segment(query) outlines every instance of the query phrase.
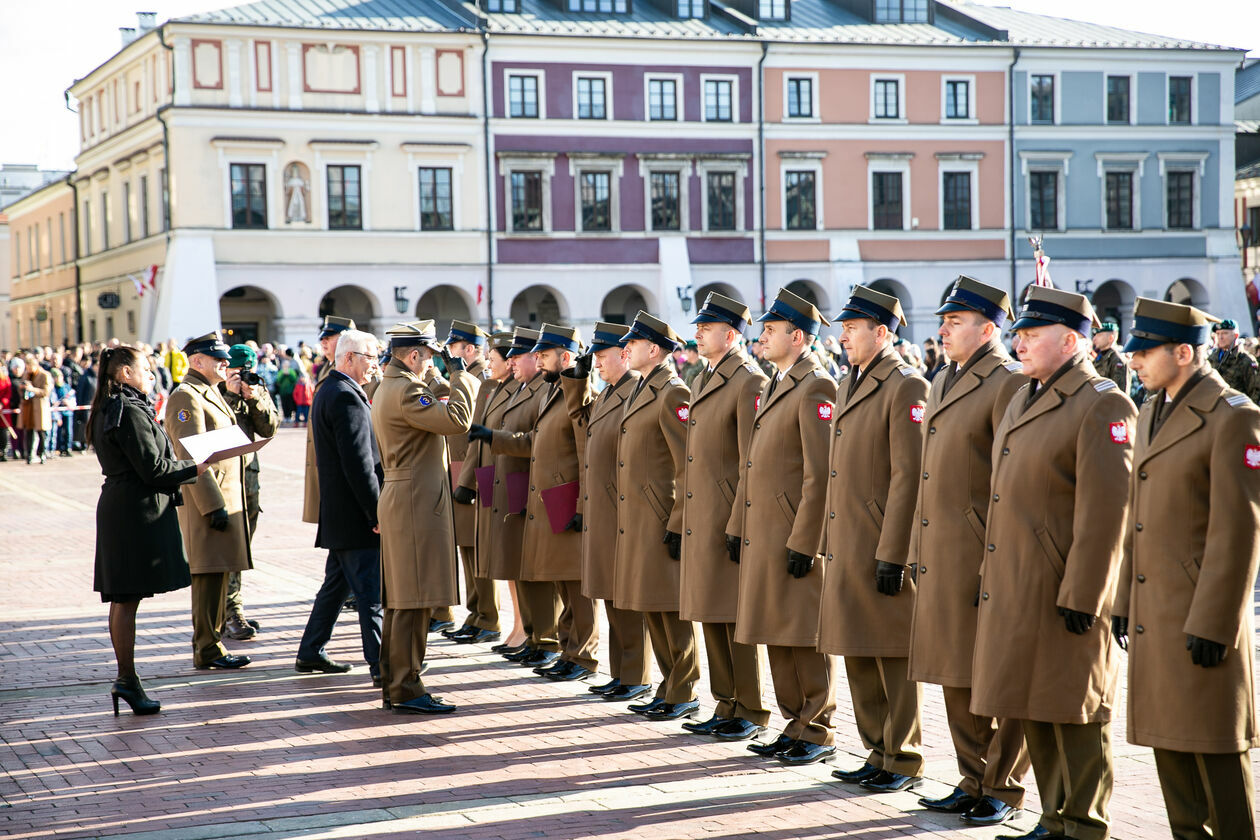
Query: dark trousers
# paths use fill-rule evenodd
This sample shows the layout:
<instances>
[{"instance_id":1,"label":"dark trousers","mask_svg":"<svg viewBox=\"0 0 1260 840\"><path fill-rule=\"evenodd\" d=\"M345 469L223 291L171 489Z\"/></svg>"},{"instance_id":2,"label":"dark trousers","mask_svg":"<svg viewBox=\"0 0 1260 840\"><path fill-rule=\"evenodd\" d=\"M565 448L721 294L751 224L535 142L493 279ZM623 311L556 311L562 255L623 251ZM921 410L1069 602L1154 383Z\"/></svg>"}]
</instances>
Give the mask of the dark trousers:
<instances>
[{"instance_id":1,"label":"dark trousers","mask_svg":"<svg viewBox=\"0 0 1260 840\"><path fill-rule=\"evenodd\" d=\"M1187 753L1156 748L1153 752L1166 806L1171 830L1175 840L1206 840L1210 838L1255 838L1254 795L1250 752L1223 754Z\"/></svg>"},{"instance_id":2,"label":"dark trousers","mask_svg":"<svg viewBox=\"0 0 1260 840\"><path fill-rule=\"evenodd\" d=\"M380 553L378 548L330 550L327 558L324 581L315 599L296 657L302 660L315 660L325 655L325 646L331 637L336 620L348 595L352 592L356 599L364 657L372 674L379 673L380 644L382 631L382 619L380 569Z\"/></svg>"}]
</instances>

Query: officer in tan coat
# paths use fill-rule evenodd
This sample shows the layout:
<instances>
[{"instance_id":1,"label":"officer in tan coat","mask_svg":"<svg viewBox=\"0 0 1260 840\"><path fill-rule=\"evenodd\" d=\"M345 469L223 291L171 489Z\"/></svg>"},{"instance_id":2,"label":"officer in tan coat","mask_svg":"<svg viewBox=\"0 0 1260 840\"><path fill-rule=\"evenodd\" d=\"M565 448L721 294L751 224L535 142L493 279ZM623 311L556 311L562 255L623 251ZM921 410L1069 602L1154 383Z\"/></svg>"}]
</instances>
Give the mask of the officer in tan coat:
<instances>
[{"instance_id":1,"label":"officer in tan coat","mask_svg":"<svg viewBox=\"0 0 1260 840\"><path fill-rule=\"evenodd\" d=\"M323 360L316 377L312 394L316 392L334 368L335 351L340 332L356 329L355 323L352 319L329 315L325 317L319 336L319 341ZM306 432L306 453L304 481L303 521L315 524L319 522L319 492L318 475L315 463L315 451L312 425L308 424Z\"/></svg>"},{"instance_id":2,"label":"officer in tan coat","mask_svg":"<svg viewBox=\"0 0 1260 840\"><path fill-rule=\"evenodd\" d=\"M959 814L971 825L995 825L1011 819L1023 805L1024 789L1021 782L1029 766L1020 722L976 716L970 712L979 571L984 552L984 520L990 499L993 435L1014 392L1026 382L1020 364L1007 355L1000 341L1002 327L1013 314L1006 292L961 275L943 306L935 313L943 318L939 331L949 363L933 380L922 425L924 430L921 471L930 477L919 481L916 510L911 523L910 563L917 580L909 659L910 679L942 685L947 719L962 779L951 793L939 799L920 799L922 805L936 811Z\"/></svg>"},{"instance_id":3,"label":"officer in tan coat","mask_svg":"<svg viewBox=\"0 0 1260 840\"><path fill-rule=\"evenodd\" d=\"M1014 327L1024 373L1034 380L1016 392L995 434L991 494L988 510L972 686L972 714L1021 720L1043 808L1038 831L1079 840L1104 840L1109 834L1108 808L1113 776L1110 724L1118 680L1119 650L1110 633L1111 609L1120 562L1136 409L1113 381L1098 376L1088 359L1088 333L1097 320L1088 299L1073 293L1034 285Z\"/></svg>"},{"instance_id":4,"label":"officer in tan coat","mask_svg":"<svg viewBox=\"0 0 1260 840\"><path fill-rule=\"evenodd\" d=\"M643 612L662 678L655 700L628 708L652 720L674 720L693 715L699 706L693 689L700 673L693 625L679 618L679 589L683 499L678 490L683 474L690 392L674 373L669 355L682 344L670 325L641 310L621 342L627 348L629 365L641 376L625 404L617 446L617 533L613 599L618 608Z\"/></svg>"},{"instance_id":5,"label":"officer in tan coat","mask_svg":"<svg viewBox=\"0 0 1260 840\"><path fill-rule=\"evenodd\" d=\"M692 381L685 478L680 596L680 615L683 620L702 623L711 689L716 705L712 717L702 723L685 723L684 729L730 741L749 739L763 732L771 714L762 701L761 661L758 647L734 641L740 567L733 562L727 540L740 474L739 466L745 458L752 430L757 399L767 377L739 348L741 332L751 322L751 314L742 302L711 292L695 318L697 349L704 363Z\"/></svg>"},{"instance_id":6,"label":"officer in tan coat","mask_svg":"<svg viewBox=\"0 0 1260 840\"><path fill-rule=\"evenodd\" d=\"M782 288L767 312L757 319L765 324L760 338L766 358L778 368L756 399L752 434L741 470L728 536L736 537L740 569L735 641L747 645L765 644L776 697L788 727L772 742L748 745L749 751L795 765L830 759L834 754L834 658L816 650L823 570L814 566L823 531L827 485L827 454L836 397L836 383L820 366L809 346L826 321L814 306Z\"/></svg>"},{"instance_id":7,"label":"officer in tan coat","mask_svg":"<svg viewBox=\"0 0 1260 840\"><path fill-rule=\"evenodd\" d=\"M229 573L252 568L243 479L243 458L237 457L215 463L185 490L185 504L177 509L192 578L193 657L196 668L238 668L250 663L250 657L228 653L222 644L220 631L226 618L226 597ZM237 425L237 419L216 386L226 378L229 349L217 332L191 339L182 350L189 358L189 370L180 386L172 392L165 406L164 425L179 458L190 458L180 439Z\"/></svg>"},{"instance_id":8,"label":"officer in tan coat","mask_svg":"<svg viewBox=\"0 0 1260 840\"><path fill-rule=\"evenodd\" d=\"M858 285L837 319L843 326L841 341L851 364L848 374L839 383L830 449L830 474L823 548L825 563L817 650L843 656L859 735L870 756L856 771L834 771L837 777L880 793L911 789L920 785L923 767L920 713L922 688L908 677L909 637L915 590L914 577L905 574L921 451L921 434L928 383L893 350L894 329L906 322L898 298Z\"/></svg>"},{"instance_id":9,"label":"officer in tan coat","mask_svg":"<svg viewBox=\"0 0 1260 840\"><path fill-rule=\"evenodd\" d=\"M610 681L589 688L591 692L611 701L629 701L649 692L650 671L647 656L647 631L643 613L617 607L613 601L617 527L617 446L625 404L640 376L629 368L629 351L619 343L629 330L629 326L596 322L588 357L606 387L596 396L586 381L590 373L583 362L561 374L561 382L569 414L586 441L579 449L581 464L582 569L581 574L583 596L603 601L609 628L608 650Z\"/></svg>"},{"instance_id":10,"label":"officer in tan coat","mask_svg":"<svg viewBox=\"0 0 1260 840\"><path fill-rule=\"evenodd\" d=\"M431 695L421 676L431 609L458 601L455 533L449 485L449 462L445 436L467 432L479 382L464 370L463 359L448 356L445 360L452 379L449 398L444 402L423 384L423 375L440 349L431 320L397 325L388 331L392 356L371 403L372 426L384 471L384 482L377 505L381 542L381 583L384 612L380 654L382 687L386 706L398 713L450 713L456 708Z\"/></svg>"},{"instance_id":11,"label":"officer in tan coat","mask_svg":"<svg viewBox=\"0 0 1260 840\"><path fill-rule=\"evenodd\" d=\"M1260 412L1246 395L1230 388L1206 363L1209 326L1216 319L1188 306L1138 297L1134 325L1125 349L1150 398L1143 404L1137 422L1125 555L1113 619L1117 640L1129 648L1128 741L1152 747L1174 838L1255 838L1254 797L1250 748L1258 744L1254 666L1254 594L1260 530Z\"/></svg>"}]
</instances>

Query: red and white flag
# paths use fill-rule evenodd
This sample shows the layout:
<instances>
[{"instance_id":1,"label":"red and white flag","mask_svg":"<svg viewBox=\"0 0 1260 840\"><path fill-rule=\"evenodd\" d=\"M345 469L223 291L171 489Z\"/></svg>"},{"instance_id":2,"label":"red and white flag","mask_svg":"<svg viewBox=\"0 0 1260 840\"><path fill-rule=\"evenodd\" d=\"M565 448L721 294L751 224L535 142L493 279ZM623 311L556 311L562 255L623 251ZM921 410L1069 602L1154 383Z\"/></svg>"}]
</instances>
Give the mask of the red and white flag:
<instances>
[{"instance_id":1,"label":"red and white flag","mask_svg":"<svg viewBox=\"0 0 1260 840\"><path fill-rule=\"evenodd\" d=\"M130 274L127 277L132 281L138 296L142 299L145 293L146 287L141 278L136 275Z\"/></svg>"},{"instance_id":2,"label":"red and white flag","mask_svg":"<svg viewBox=\"0 0 1260 840\"><path fill-rule=\"evenodd\" d=\"M145 270L145 284L151 289L155 291L156 289L156 279L158 270L158 266L156 264L152 264Z\"/></svg>"},{"instance_id":3,"label":"red and white flag","mask_svg":"<svg viewBox=\"0 0 1260 840\"><path fill-rule=\"evenodd\" d=\"M1049 268L1050 259L1044 252L1042 246L1042 238L1029 236L1029 241L1032 246L1035 264L1035 274L1034 285L1050 288L1054 288L1050 275Z\"/></svg>"}]
</instances>

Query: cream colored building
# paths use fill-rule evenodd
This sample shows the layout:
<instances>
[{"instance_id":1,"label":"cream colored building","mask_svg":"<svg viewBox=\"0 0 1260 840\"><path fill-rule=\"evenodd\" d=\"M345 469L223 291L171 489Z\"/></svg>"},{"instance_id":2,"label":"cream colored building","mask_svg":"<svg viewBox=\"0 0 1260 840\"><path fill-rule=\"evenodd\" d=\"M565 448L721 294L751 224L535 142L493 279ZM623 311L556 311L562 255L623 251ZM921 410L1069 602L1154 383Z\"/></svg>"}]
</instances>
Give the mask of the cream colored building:
<instances>
[{"instance_id":1,"label":"cream colored building","mask_svg":"<svg viewBox=\"0 0 1260 840\"><path fill-rule=\"evenodd\" d=\"M114 322L118 338L177 341L223 326L236 339L312 343L321 314L336 311L378 332L398 318L396 299L407 300L406 312L484 320L476 291L485 276L484 164L481 111L481 40L472 32L441 32L448 22L413 20L404 30L320 30L303 23L252 25L207 14L150 28L144 19L136 39L69 88L80 112L82 148L76 159L84 322L107 317L96 305L99 292L114 289L137 313L136 324ZM129 276L143 277L156 265L156 282L140 299Z\"/></svg>"},{"instance_id":2,"label":"cream colored building","mask_svg":"<svg viewBox=\"0 0 1260 840\"><path fill-rule=\"evenodd\" d=\"M7 275L10 281L8 307L9 318L7 342L0 340L0 345L11 349L75 343L78 339L78 309L75 291L75 213L74 190L65 180L55 180L31 192L5 207L10 240ZM135 318L134 308L129 317Z\"/></svg>"}]
</instances>

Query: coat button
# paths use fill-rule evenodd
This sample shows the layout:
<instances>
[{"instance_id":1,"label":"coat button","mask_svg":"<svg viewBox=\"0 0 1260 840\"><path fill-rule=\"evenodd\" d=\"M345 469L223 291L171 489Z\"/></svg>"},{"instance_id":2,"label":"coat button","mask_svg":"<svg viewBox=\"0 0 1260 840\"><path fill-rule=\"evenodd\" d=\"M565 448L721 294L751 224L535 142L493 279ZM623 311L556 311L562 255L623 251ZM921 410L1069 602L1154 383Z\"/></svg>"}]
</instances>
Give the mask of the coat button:
<instances>
[{"instance_id":1,"label":"coat button","mask_svg":"<svg viewBox=\"0 0 1260 840\"><path fill-rule=\"evenodd\" d=\"M624 534L624 530L619 528L618 533L622 535Z\"/></svg>"},{"instance_id":2,"label":"coat button","mask_svg":"<svg viewBox=\"0 0 1260 840\"><path fill-rule=\"evenodd\" d=\"M1135 629L1136 633L1139 634L1143 634L1144 632L1144 627L1141 625L1137 625Z\"/></svg>"},{"instance_id":3,"label":"coat button","mask_svg":"<svg viewBox=\"0 0 1260 840\"><path fill-rule=\"evenodd\" d=\"M829 518L834 519L835 517L835 512L833 511L834 512L829 512Z\"/></svg>"},{"instance_id":4,"label":"coat button","mask_svg":"<svg viewBox=\"0 0 1260 840\"><path fill-rule=\"evenodd\" d=\"M1139 522L1135 524L1135 530L1139 532L1143 530L1143 524Z\"/></svg>"},{"instance_id":5,"label":"coat button","mask_svg":"<svg viewBox=\"0 0 1260 840\"><path fill-rule=\"evenodd\" d=\"M927 568L926 570L926 566L920 564L918 568L918 574L923 575L921 574L926 574Z\"/></svg>"},{"instance_id":6,"label":"coat button","mask_svg":"<svg viewBox=\"0 0 1260 840\"><path fill-rule=\"evenodd\" d=\"M624 427L621 428L621 433L624 434L627 432L627 429Z\"/></svg>"},{"instance_id":7,"label":"coat button","mask_svg":"<svg viewBox=\"0 0 1260 840\"><path fill-rule=\"evenodd\" d=\"M986 592L982 594L982 600L988 600L990 595Z\"/></svg>"},{"instance_id":8,"label":"coat button","mask_svg":"<svg viewBox=\"0 0 1260 840\"><path fill-rule=\"evenodd\" d=\"M994 502L998 502L1000 497L999 498L999 494L994 493L996 494L993 494L993 500Z\"/></svg>"},{"instance_id":9,"label":"coat button","mask_svg":"<svg viewBox=\"0 0 1260 840\"><path fill-rule=\"evenodd\" d=\"M1139 478L1143 480L1147 479L1148 475L1145 471L1140 471L1139 474Z\"/></svg>"},{"instance_id":10,"label":"coat button","mask_svg":"<svg viewBox=\"0 0 1260 840\"><path fill-rule=\"evenodd\" d=\"M589 531L589 526L585 526L584 524L583 531L585 532Z\"/></svg>"},{"instance_id":11,"label":"coat button","mask_svg":"<svg viewBox=\"0 0 1260 840\"><path fill-rule=\"evenodd\" d=\"M625 500L625 496L624 495L620 495L619 499L620 501L624 501Z\"/></svg>"},{"instance_id":12,"label":"coat button","mask_svg":"<svg viewBox=\"0 0 1260 840\"><path fill-rule=\"evenodd\" d=\"M692 494L693 495L691 491L687 491L686 496L688 498L692 498Z\"/></svg>"},{"instance_id":13,"label":"coat button","mask_svg":"<svg viewBox=\"0 0 1260 840\"><path fill-rule=\"evenodd\" d=\"M749 461L746 464L747 469L752 467L752 463L753 462Z\"/></svg>"},{"instance_id":14,"label":"coat button","mask_svg":"<svg viewBox=\"0 0 1260 840\"><path fill-rule=\"evenodd\" d=\"M691 420L689 424L693 426L697 423L696 422L695 420Z\"/></svg>"},{"instance_id":15,"label":"coat button","mask_svg":"<svg viewBox=\"0 0 1260 840\"><path fill-rule=\"evenodd\" d=\"M585 495L583 497L583 501L589 501L589 496Z\"/></svg>"},{"instance_id":16,"label":"coat button","mask_svg":"<svg viewBox=\"0 0 1260 840\"><path fill-rule=\"evenodd\" d=\"M827 558L829 561L833 560L833 555L829 553L827 556Z\"/></svg>"},{"instance_id":17,"label":"coat button","mask_svg":"<svg viewBox=\"0 0 1260 840\"><path fill-rule=\"evenodd\" d=\"M929 473L927 472L923 472L922 474L922 478L926 480L929 479Z\"/></svg>"},{"instance_id":18,"label":"coat button","mask_svg":"<svg viewBox=\"0 0 1260 840\"><path fill-rule=\"evenodd\" d=\"M837 429L836 432L836 437L841 436L841 430Z\"/></svg>"},{"instance_id":19,"label":"coat button","mask_svg":"<svg viewBox=\"0 0 1260 840\"><path fill-rule=\"evenodd\" d=\"M928 526L929 522L929 520L925 518L921 519L921 525L924 526Z\"/></svg>"},{"instance_id":20,"label":"coat button","mask_svg":"<svg viewBox=\"0 0 1260 840\"><path fill-rule=\"evenodd\" d=\"M691 529L686 529L685 534L685 535L690 536L692 533Z\"/></svg>"},{"instance_id":21,"label":"coat button","mask_svg":"<svg viewBox=\"0 0 1260 840\"><path fill-rule=\"evenodd\" d=\"M536 460L535 456L530 458L531 463L535 462Z\"/></svg>"},{"instance_id":22,"label":"coat button","mask_svg":"<svg viewBox=\"0 0 1260 840\"><path fill-rule=\"evenodd\" d=\"M1002 455L1009 455L1010 451L1009 448L1004 448L1000 451Z\"/></svg>"},{"instance_id":23,"label":"coat button","mask_svg":"<svg viewBox=\"0 0 1260 840\"><path fill-rule=\"evenodd\" d=\"M688 455L687 458L688 462L692 462L694 460L693 457L694 456Z\"/></svg>"},{"instance_id":24,"label":"coat button","mask_svg":"<svg viewBox=\"0 0 1260 840\"><path fill-rule=\"evenodd\" d=\"M1140 574L1136 578L1138 583L1145 583L1146 579L1144 574Z\"/></svg>"},{"instance_id":25,"label":"coat button","mask_svg":"<svg viewBox=\"0 0 1260 840\"><path fill-rule=\"evenodd\" d=\"M531 485L530 488L531 491L535 491L535 486Z\"/></svg>"},{"instance_id":26,"label":"coat button","mask_svg":"<svg viewBox=\"0 0 1260 840\"><path fill-rule=\"evenodd\" d=\"M997 547L993 544L989 544L986 549L990 552L995 552Z\"/></svg>"},{"instance_id":27,"label":"coat button","mask_svg":"<svg viewBox=\"0 0 1260 840\"><path fill-rule=\"evenodd\" d=\"M930 426L932 427L929 427L929 434L934 434L936 433L936 429L934 426Z\"/></svg>"},{"instance_id":28,"label":"coat button","mask_svg":"<svg viewBox=\"0 0 1260 840\"><path fill-rule=\"evenodd\" d=\"M533 520L535 515L531 514L528 516L529 520Z\"/></svg>"},{"instance_id":29,"label":"coat button","mask_svg":"<svg viewBox=\"0 0 1260 840\"><path fill-rule=\"evenodd\" d=\"M750 507L751 506L751 502L750 500L746 500L746 507Z\"/></svg>"},{"instance_id":30,"label":"coat button","mask_svg":"<svg viewBox=\"0 0 1260 840\"><path fill-rule=\"evenodd\" d=\"M755 425L755 429L759 430L761 427L760 423L756 423Z\"/></svg>"},{"instance_id":31,"label":"coat button","mask_svg":"<svg viewBox=\"0 0 1260 840\"><path fill-rule=\"evenodd\" d=\"M750 541L747 539L744 540L744 545L746 546L750 545Z\"/></svg>"},{"instance_id":32,"label":"coat button","mask_svg":"<svg viewBox=\"0 0 1260 840\"><path fill-rule=\"evenodd\" d=\"M619 461L618 464L619 467L624 467L625 465L623 461Z\"/></svg>"}]
</instances>

